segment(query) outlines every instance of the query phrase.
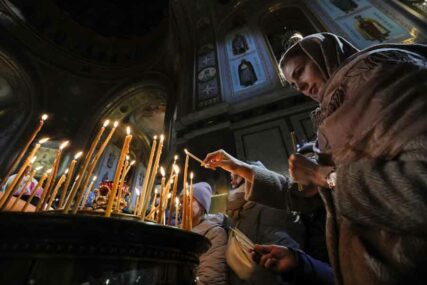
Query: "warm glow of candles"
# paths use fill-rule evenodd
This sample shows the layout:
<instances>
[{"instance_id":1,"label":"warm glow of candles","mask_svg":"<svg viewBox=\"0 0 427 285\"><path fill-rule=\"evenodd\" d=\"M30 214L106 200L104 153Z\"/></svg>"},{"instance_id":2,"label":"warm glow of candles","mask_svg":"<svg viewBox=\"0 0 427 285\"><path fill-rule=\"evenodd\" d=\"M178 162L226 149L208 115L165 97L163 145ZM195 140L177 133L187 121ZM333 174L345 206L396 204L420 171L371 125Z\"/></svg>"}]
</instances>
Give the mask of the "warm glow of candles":
<instances>
[{"instance_id":1,"label":"warm glow of candles","mask_svg":"<svg viewBox=\"0 0 427 285\"><path fill-rule=\"evenodd\" d=\"M43 200L41 208L43 211L45 207L51 194L54 189L55 179L57 176L63 149L68 146L69 142L70 141L65 141L60 145L55 158L52 171L48 178L45 188L46 191L43 192L43 196L40 198Z\"/></svg>"},{"instance_id":2,"label":"warm glow of candles","mask_svg":"<svg viewBox=\"0 0 427 285\"><path fill-rule=\"evenodd\" d=\"M38 125L35 129L18 155L9 168L4 178L1 182L0 185L0 189L2 189L4 185L7 181L9 177L15 170L15 169L19 164L23 158L31 144L35 139L42 128L44 124L45 121L47 120L48 116L47 114L43 114L40 120ZM41 144L43 143L38 142Z\"/></svg>"},{"instance_id":3,"label":"warm glow of candles","mask_svg":"<svg viewBox=\"0 0 427 285\"><path fill-rule=\"evenodd\" d=\"M64 182L66 178L66 174L64 171L64 173L60 178L57 183L53 191L47 204L46 210L49 210L55 199L59 189L62 185Z\"/></svg>"},{"instance_id":4,"label":"warm glow of candles","mask_svg":"<svg viewBox=\"0 0 427 285\"><path fill-rule=\"evenodd\" d=\"M185 148L184 152L186 153L186 157L184 166L183 183L183 197L182 216L182 228L185 229L186 229L188 205L188 202L186 198L187 181L188 173L189 156L187 151Z\"/></svg>"},{"instance_id":5,"label":"warm glow of candles","mask_svg":"<svg viewBox=\"0 0 427 285\"><path fill-rule=\"evenodd\" d=\"M61 193L60 198L58 205L58 208L62 208L64 205L65 199L71 179L74 173L74 169L78 159L80 158L83 153L82 151L75 153L74 159L70 162L69 168L67 170L67 175L64 186Z\"/></svg>"},{"instance_id":6,"label":"warm glow of candles","mask_svg":"<svg viewBox=\"0 0 427 285\"><path fill-rule=\"evenodd\" d=\"M120 203L122 195L124 183L125 178L127 174L127 170L129 163L129 157L127 154L126 158L125 163L121 172L121 174L118 186L118 191L116 207L116 211L119 212L120 210Z\"/></svg>"},{"instance_id":7,"label":"warm glow of candles","mask_svg":"<svg viewBox=\"0 0 427 285\"><path fill-rule=\"evenodd\" d=\"M172 194L172 195L169 207L170 209L168 217L168 225L172 225L172 210L174 206L173 202L177 199L176 194L177 194L177 190L179 175L180 170L178 166L176 165L174 166L175 178L173 183Z\"/></svg>"},{"instance_id":8,"label":"warm glow of candles","mask_svg":"<svg viewBox=\"0 0 427 285\"><path fill-rule=\"evenodd\" d=\"M132 136L130 132L130 127L127 127L127 135L125 138L120 156L116 170L112 188L110 194L110 195L105 213L105 217L110 217L113 208L114 200L116 196L121 172L123 169L123 164L125 160L126 156L129 151L129 147L132 139ZM118 204L121 201L117 201Z\"/></svg>"},{"instance_id":9,"label":"warm glow of candles","mask_svg":"<svg viewBox=\"0 0 427 285\"><path fill-rule=\"evenodd\" d=\"M46 188L45 186L42 190L41 197L38 198L40 198L38 202L36 207L36 211L41 208L43 202L41 198L42 196L43 198L45 191L46 193ZM53 170L53 168L51 168L47 170L45 174L46 176L46 178L50 176Z\"/></svg>"},{"instance_id":10,"label":"warm glow of candles","mask_svg":"<svg viewBox=\"0 0 427 285\"><path fill-rule=\"evenodd\" d=\"M24 185L20 190L21 190L19 194L16 198L11 208L13 210L17 204L20 199L21 199L23 195L26 191L27 187L29 186L33 179L36 173L41 167L40 166L37 168L32 170L31 174L29 176ZM32 160L31 164L34 163L36 157L35 156Z\"/></svg>"},{"instance_id":11,"label":"warm glow of candles","mask_svg":"<svg viewBox=\"0 0 427 285\"><path fill-rule=\"evenodd\" d=\"M165 174L166 176L165 169L162 167L160 167L160 171L162 176L160 192L159 209L159 211L157 217L157 222L160 223L162 222L163 212L163 205L165 197Z\"/></svg>"},{"instance_id":12,"label":"warm glow of candles","mask_svg":"<svg viewBox=\"0 0 427 285\"><path fill-rule=\"evenodd\" d=\"M175 199L175 226L178 227L179 215L179 199L177 196ZM171 225L171 221L169 221L169 225ZM173 203L173 200L172 201Z\"/></svg>"},{"instance_id":13,"label":"warm glow of candles","mask_svg":"<svg viewBox=\"0 0 427 285\"><path fill-rule=\"evenodd\" d=\"M144 202L144 206L142 210L142 214L141 218L144 219L146 210L149 202L149 198L150 198L152 193L155 179L157 173L160 160L162 152L164 140L164 135L161 135L160 138L159 144L157 150L156 158L153 167L151 174L150 180L148 185L147 192L146 201Z\"/></svg>"},{"instance_id":14,"label":"warm glow of candles","mask_svg":"<svg viewBox=\"0 0 427 285\"><path fill-rule=\"evenodd\" d=\"M46 179L48 175L48 174L46 171L40 178L38 182L34 188L33 189L30 196L27 200L21 211L25 212L25 211L37 192L38 189L43 186L43 184ZM41 166L40 166L36 168L36 172L37 171L43 167Z\"/></svg>"},{"instance_id":15,"label":"warm glow of candles","mask_svg":"<svg viewBox=\"0 0 427 285\"><path fill-rule=\"evenodd\" d=\"M82 182L85 177L85 173L96 147L104 132L106 128L106 127L102 126L98 132L95 138L92 142L88 152L86 154L85 158L83 162L83 166L79 168L78 176L79 178L75 183L71 189L69 197L66 202L63 212L66 213L68 212L70 208L72 203L75 199L78 192L78 190ZM82 192L76 200L75 203L77 203L77 208L78 206L78 201L80 201L82 195L83 195Z\"/></svg>"},{"instance_id":16,"label":"warm glow of candles","mask_svg":"<svg viewBox=\"0 0 427 285\"><path fill-rule=\"evenodd\" d=\"M192 226L193 208L193 182L194 174L192 171L190 174L190 186L189 201L189 205L188 222L188 230L192 231Z\"/></svg>"},{"instance_id":17,"label":"warm glow of candles","mask_svg":"<svg viewBox=\"0 0 427 285\"><path fill-rule=\"evenodd\" d=\"M142 190L140 197L139 202L137 213L137 215L142 217L141 218L145 217L145 213L146 212L142 213L145 203L149 203L147 201L148 197L147 196L147 190L149 182L151 175L152 166L154 158L156 148L157 144L157 136L154 136L149 159L147 166L145 175L143 183Z\"/></svg>"},{"instance_id":18,"label":"warm glow of candles","mask_svg":"<svg viewBox=\"0 0 427 285\"><path fill-rule=\"evenodd\" d=\"M4 193L4 194L0 200L0 209L1 211L5 210L6 207L9 202L9 201L13 194L15 187L18 185L22 178L26 169L31 162L33 158L36 154L39 149L40 149L42 142L37 143L30 153L17 173L15 177L11 183L7 188Z\"/></svg>"},{"instance_id":19,"label":"warm glow of candles","mask_svg":"<svg viewBox=\"0 0 427 285\"><path fill-rule=\"evenodd\" d=\"M118 121L115 121L112 128L99 149L95 155L90 165L86 176L80 191L78 197L82 196L85 189L94 170L97 165L99 160L109 143L115 132L118 125ZM73 213L76 213L78 208L78 204L73 205ZM107 127L110 121L108 120L107 119L104 123L104 128Z\"/></svg>"}]
</instances>

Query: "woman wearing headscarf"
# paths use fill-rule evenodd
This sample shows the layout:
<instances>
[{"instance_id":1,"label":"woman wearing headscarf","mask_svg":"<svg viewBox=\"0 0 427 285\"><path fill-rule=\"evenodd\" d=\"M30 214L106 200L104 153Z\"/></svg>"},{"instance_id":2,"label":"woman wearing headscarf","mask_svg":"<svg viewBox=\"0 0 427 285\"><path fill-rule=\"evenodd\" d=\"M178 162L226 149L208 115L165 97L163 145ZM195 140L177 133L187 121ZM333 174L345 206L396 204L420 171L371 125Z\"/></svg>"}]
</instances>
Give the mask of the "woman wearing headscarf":
<instances>
[{"instance_id":1,"label":"woman wearing headscarf","mask_svg":"<svg viewBox=\"0 0 427 285\"><path fill-rule=\"evenodd\" d=\"M294 181L304 184L317 184L327 210L327 229L326 233L329 255L336 277L336 284L425 284L427 279L423 271L427 264L427 161L427 117L424 113L427 109L427 47L422 45L380 45L359 51L344 39L329 33L322 33L306 37L288 50L280 62L280 67L287 81L301 92L318 102L319 106L314 115L314 120L318 127L319 150L328 157L326 165L317 165L299 155L292 156L289 161L291 175ZM217 166L244 174L248 184L248 195L254 199L277 205L280 198L284 207L289 204L284 193L287 189L287 181L281 176L274 173L261 173L257 170L216 152L207 156L206 161L211 166ZM269 249L258 245L257 250L262 251L261 264L274 269L284 262L279 249ZM255 193L257 188L250 185L266 183L271 189L265 193Z\"/></svg>"}]
</instances>

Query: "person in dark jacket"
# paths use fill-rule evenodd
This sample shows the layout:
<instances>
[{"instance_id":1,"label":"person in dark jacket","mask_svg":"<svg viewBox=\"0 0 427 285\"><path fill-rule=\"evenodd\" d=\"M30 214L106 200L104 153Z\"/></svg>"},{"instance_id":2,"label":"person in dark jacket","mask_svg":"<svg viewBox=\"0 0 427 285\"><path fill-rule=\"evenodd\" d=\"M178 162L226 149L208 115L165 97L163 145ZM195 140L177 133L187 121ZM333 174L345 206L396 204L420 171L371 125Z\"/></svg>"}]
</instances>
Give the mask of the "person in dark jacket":
<instances>
[{"instance_id":1,"label":"person in dark jacket","mask_svg":"<svg viewBox=\"0 0 427 285\"><path fill-rule=\"evenodd\" d=\"M231 174L231 179L230 183L232 188L229 192L227 203L226 211L231 221L231 226L238 229L252 241L259 244L275 244L299 249L305 238L305 230L300 217L297 213L273 208L250 201L245 200L245 182L243 178L237 175ZM258 266L256 266L249 279L245 280L240 279L231 269L229 283L230 285L259 284L284 284L280 278L277 278L277 274ZM250 164L265 168L261 162L249 162Z\"/></svg>"}]
</instances>

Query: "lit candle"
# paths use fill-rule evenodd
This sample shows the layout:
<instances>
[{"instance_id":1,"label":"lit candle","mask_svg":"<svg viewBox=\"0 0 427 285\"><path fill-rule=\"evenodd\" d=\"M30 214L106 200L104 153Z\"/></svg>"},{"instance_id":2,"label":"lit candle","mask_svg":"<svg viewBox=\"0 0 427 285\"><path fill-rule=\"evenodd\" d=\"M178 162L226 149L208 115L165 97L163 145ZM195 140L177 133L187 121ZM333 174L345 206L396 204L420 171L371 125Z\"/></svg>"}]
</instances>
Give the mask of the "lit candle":
<instances>
[{"instance_id":1,"label":"lit candle","mask_svg":"<svg viewBox=\"0 0 427 285\"><path fill-rule=\"evenodd\" d=\"M144 214L148 205L149 201L149 199L151 196L153 189L155 178L157 173L160 160L162 152L163 145L164 141L164 137L162 134L160 137L160 141L158 147L155 161L153 167L150 180L148 186L147 193L148 197L143 209L142 210L142 214L143 212L142 219L144 216Z\"/></svg>"},{"instance_id":2,"label":"lit candle","mask_svg":"<svg viewBox=\"0 0 427 285\"><path fill-rule=\"evenodd\" d=\"M178 224L179 218L179 199L177 196L175 199L175 226L178 227L179 223ZM169 223L171 226L171 221Z\"/></svg>"},{"instance_id":3,"label":"lit candle","mask_svg":"<svg viewBox=\"0 0 427 285\"><path fill-rule=\"evenodd\" d=\"M55 180L60 163L62 152L62 151L69 143L68 141L64 141L60 146L57 152L52 169L53 169L48 178L47 183L45 187L45 192L44 190L43 195L41 198L43 200L41 208L41 210L44 210L53 189Z\"/></svg>"},{"instance_id":4,"label":"lit candle","mask_svg":"<svg viewBox=\"0 0 427 285\"><path fill-rule=\"evenodd\" d=\"M170 205L170 209L173 209L173 202L176 201L174 200L179 198L176 198L177 190L179 175L179 168L176 164L174 168L175 176L172 193ZM170 210L168 217L168 224L171 225L172 225L172 210Z\"/></svg>"},{"instance_id":5,"label":"lit candle","mask_svg":"<svg viewBox=\"0 0 427 285\"><path fill-rule=\"evenodd\" d=\"M147 198L147 190L150 176L151 176L152 165L153 163L155 153L157 142L157 136L154 136L154 137L150 154L149 160L147 166L145 175L142 188L142 193L141 191L139 202L137 215L142 217L145 216L145 213L142 214L142 210L144 206L144 204Z\"/></svg>"},{"instance_id":6,"label":"lit candle","mask_svg":"<svg viewBox=\"0 0 427 285\"><path fill-rule=\"evenodd\" d=\"M164 198L165 192L165 171L163 167L160 167L160 171L162 176L160 192L159 210L159 212L157 218L157 222L160 223L161 223L161 220L163 212L163 204L165 197Z\"/></svg>"},{"instance_id":7,"label":"lit candle","mask_svg":"<svg viewBox=\"0 0 427 285\"><path fill-rule=\"evenodd\" d=\"M78 173L78 179L72 188L70 193L69 200L68 198L65 206L63 212L66 213L68 212L71 206L71 205L75 198L78 190L82 181L83 181L84 175L89 163L91 158L100 139L105 130L106 126L109 124L109 120L106 120L93 141L88 152L87 153L84 160L83 165L80 169ZM77 205L78 203L78 198L76 201Z\"/></svg>"},{"instance_id":8,"label":"lit candle","mask_svg":"<svg viewBox=\"0 0 427 285\"><path fill-rule=\"evenodd\" d=\"M129 162L129 157L127 154L123 168L121 171L121 175L119 180L118 191L116 207L116 211L119 212L120 212L120 203L122 195L124 182L126 174L126 169L128 168Z\"/></svg>"},{"instance_id":9,"label":"lit candle","mask_svg":"<svg viewBox=\"0 0 427 285\"><path fill-rule=\"evenodd\" d=\"M192 171L190 174L190 194L189 201L190 199L189 208L189 218L188 223L189 221L189 228L190 232L192 230L192 226L193 210L193 181L194 175Z\"/></svg>"},{"instance_id":10,"label":"lit candle","mask_svg":"<svg viewBox=\"0 0 427 285\"><path fill-rule=\"evenodd\" d=\"M76 153L73 160L71 162L68 169L69 169L67 177L61 194L60 199L58 206L58 208L62 208L64 205L66 194L73 175L75 166L79 157L81 156L83 152L79 151L81 152Z\"/></svg>"},{"instance_id":11,"label":"lit candle","mask_svg":"<svg viewBox=\"0 0 427 285\"><path fill-rule=\"evenodd\" d=\"M81 205L81 209L84 209L87 202L87 200L88 198L95 181L96 181L97 177L98 176L94 176L86 191L86 193L84 197Z\"/></svg>"},{"instance_id":12,"label":"lit candle","mask_svg":"<svg viewBox=\"0 0 427 285\"><path fill-rule=\"evenodd\" d=\"M184 168L183 181L183 195L182 218L183 228L185 229L186 224L187 220L187 210L188 205L186 197L187 181L188 172L189 156L186 149L185 150L186 156Z\"/></svg>"},{"instance_id":13,"label":"lit candle","mask_svg":"<svg viewBox=\"0 0 427 285\"><path fill-rule=\"evenodd\" d=\"M46 208L46 210L49 210L51 206L52 205L60 187L61 187L65 180L67 175L68 170L68 168L60 178L57 183L51 195L49 200L48 201Z\"/></svg>"},{"instance_id":14,"label":"lit candle","mask_svg":"<svg viewBox=\"0 0 427 285\"><path fill-rule=\"evenodd\" d=\"M45 143L48 139L49 138L44 138L46 139L41 139L35 146L32 150L23 164L16 175L14 179L11 183L7 188L4 194L0 200L0 210L4 210L13 193L13 191L15 187L19 182L22 178L24 172L27 168L33 158L41 146L41 144Z\"/></svg>"},{"instance_id":15,"label":"lit candle","mask_svg":"<svg viewBox=\"0 0 427 285\"><path fill-rule=\"evenodd\" d=\"M33 132L26 144L19 154L11 165L0 185L0 189L2 189L4 185L3 183L5 183L13 172L27 151L29 147L36 137L42 128L48 116L47 114L43 114L40 120L38 125L34 131Z\"/></svg>"},{"instance_id":16,"label":"lit candle","mask_svg":"<svg viewBox=\"0 0 427 285\"><path fill-rule=\"evenodd\" d=\"M95 155L90 164L86 175L81 188L79 192L78 190L77 201L81 200L87 185L92 174L101 156L111 139L119 123L116 121L113 125L113 127ZM76 213L79 205L79 203L75 203L73 207L73 213ZM107 127L109 123L109 119L104 122L104 127Z\"/></svg>"},{"instance_id":17,"label":"lit candle","mask_svg":"<svg viewBox=\"0 0 427 285\"><path fill-rule=\"evenodd\" d=\"M117 193L117 189L121 172L122 170L124 161L129 150L129 147L132 139L132 135L130 133L130 127L127 127L127 135L124 141L124 142L120 156L114 179L112 188L110 192L110 196L108 201L107 208L105 212L105 216L110 218L112 210L115 198Z\"/></svg>"},{"instance_id":18,"label":"lit candle","mask_svg":"<svg viewBox=\"0 0 427 285\"><path fill-rule=\"evenodd\" d=\"M43 197L45 192L46 192L46 187L47 183L44 188L42 190L41 196L40 198L39 196L39 200L36 206L36 207L35 211L37 212L41 208L43 201L41 197L42 197ZM46 175L48 178L51 174L53 170L53 168L50 168L50 169L46 171Z\"/></svg>"},{"instance_id":19,"label":"lit candle","mask_svg":"<svg viewBox=\"0 0 427 285\"><path fill-rule=\"evenodd\" d=\"M33 179L37 171L41 169L42 167L43 166L36 167L38 168L33 169L29 177L26 181L19 194L16 198L11 208L13 210L17 204L18 202L22 197L25 192L26 194L26 190L28 186L29 186ZM34 156L32 164L36 159L36 156L35 158Z\"/></svg>"},{"instance_id":20,"label":"lit candle","mask_svg":"<svg viewBox=\"0 0 427 285\"><path fill-rule=\"evenodd\" d=\"M30 196L26 202L22 210L24 213L25 211L37 192L38 189L43 186L44 181L45 181L48 176L49 172L48 172L49 170L41 176L37 184L34 188Z\"/></svg>"}]
</instances>

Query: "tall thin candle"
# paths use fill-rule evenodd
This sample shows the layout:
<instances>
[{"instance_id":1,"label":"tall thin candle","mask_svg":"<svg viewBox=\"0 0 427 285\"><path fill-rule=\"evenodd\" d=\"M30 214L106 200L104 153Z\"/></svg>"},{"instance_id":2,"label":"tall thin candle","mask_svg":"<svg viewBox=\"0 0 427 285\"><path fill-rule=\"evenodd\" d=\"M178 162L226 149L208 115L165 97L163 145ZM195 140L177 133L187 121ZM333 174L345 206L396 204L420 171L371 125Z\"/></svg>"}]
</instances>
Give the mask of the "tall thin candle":
<instances>
[{"instance_id":1,"label":"tall thin candle","mask_svg":"<svg viewBox=\"0 0 427 285\"><path fill-rule=\"evenodd\" d=\"M40 178L37 184L34 188L30 196L26 202L22 209L23 212L25 212L28 206L32 201L39 188L43 187L43 184L46 179L48 175L48 172L45 172Z\"/></svg>"},{"instance_id":2,"label":"tall thin candle","mask_svg":"<svg viewBox=\"0 0 427 285\"><path fill-rule=\"evenodd\" d=\"M92 188L93 188L94 182L96 181L97 177L98 176L94 176L86 191L85 195L81 204L81 209L84 209L88 199L90 193Z\"/></svg>"},{"instance_id":3,"label":"tall thin candle","mask_svg":"<svg viewBox=\"0 0 427 285\"><path fill-rule=\"evenodd\" d=\"M66 213L68 212L70 208L72 203L74 200L80 185L84 178L84 175L89 163L93 153L94 152L97 145L109 122L109 120L106 120L103 125L98 132L94 140L93 140L89 150L86 155L84 160L83 165L80 169L77 176L79 177L78 179L72 188L68 199L64 208L63 212ZM77 204L79 200L76 200Z\"/></svg>"},{"instance_id":4,"label":"tall thin candle","mask_svg":"<svg viewBox=\"0 0 427 285\"><path fill-rule=\"evenodd\" d=\"M157 144L157 136L154 136L154 137L150 154L149 160L147 166L141 193L140 196L137 215L142 217L141 215L144 204L146 202L147 196L147 190L149 182L151 175L152 166L155 153ZM144 217L146 213L143 213Z\"/></svg>"},{"instance_id":5,"label":"tall thin candle","mask_svg":"<svg viewBox=\"0 0 427 285\"><path fill-rule=\"evenodd\" d=\"M168 217L168 224L171 225L172 225L172 210L174 205L173 204L176 198L178 182L179 178L179 168L176 164L175 167L175 176L172 193L170 204L170 209Z\"/></svg>"},{"instance_id":6,"label":"tall thin candle","mask_svg":"<svg viewBox=\"0 0 427 285\"><path fill-rule=\"evenodd\" d=\"M129 156L126 156L126 159L123 167L121 171L120 179L119 180L118 191L116 207L116 211L119 212L120 210L120 203L122 195L124 183L125 177L127 173L126 174L126 170L129 164Z\"/></svg>"},{"instance_id":7,"label":"tall thin candle","mask_svg":"<svg viewBox=\"0 0 427 285\"><path fill-rule=\"evenodd\" d=\"M157 223L161 223L161 221L163 210L163 204L165 197L164 198L165 192L165 171L163 167L161 167L160 170L162 176L160 192L159 208L159 212L157 218Z\"/></svg>"},{"instance_id":8,"label":"tall thin candle","mask_svg":"<svg viewBox=\"0 0 427 285\"><path fill-rule=\"evenodd\" d=\"M22 159L30 146L42 128L44 124L45 121L47 120L48 116L47 114L43 114L40 120L38 125L29 138L27 142L24 147L11 165L4 178L1 182L0 185L0 189L2 189L4 185L7 181L9 176L11 175Z\"/></svg>"},{"instance_id":9,"label":"tall thin candle","mask_svg":"<svg viewBox=\"0 0 427 285\"><path fill-rule=\"evenodd\" d=\"M34 168L29 177L26 181L20 192L12 206L11 209L14 209L18 202L22 197L25 192L26 194L26 190L28 186L29 186L33 179L37 171L41 169L42 167L43 166L38 166L40 167Z\"/></svg>"},{"instance_id":10,"label":"tall thin candle","mask_svg":"<svg viewBox=\"0 0 427 285\"><path fill-rule=\"evenodd\" d=\"M155 178L157 173L160 160L162 152L164 140L164 136L162 134L160 137L160 141L158 147L156 157L152 171L150 181L148 186L146 200L144 203L144 207L142 210L142 218L143 220L145 216L144 214L148 205L153 189Z\"/></svg>"},{"instance_id":11,"label":"tall thin candle","mask_svg":"<svg viewBox=\"0 0 427 285\"><path fill-rule=\"evenodd\" d=\"M59 189L62 185L64 182L66 178L66 173L64 173L60 178L57 183L51 195L49 200L48 201L46 208L46 210L49 210L55 199ZM65 171L68 172L68 170Z\"/></svg>"},{"instance_id":12,"label":"tall thin candle","mask_svg":"<svg viewBox=\"0 0 427 285\"><path fill-rule=\"evenodd\" d=\"M127 127L127 135L125 138L124 142L116 170L112 188L110 192L110 195L105 213L105 217L110 217L113 207L115 196L116 198L118 184L119 182L120 173L122 169L124 161L129 150L129 147L132 139L132 135L130 133L130 127Z\"/></svg>"},{"instance_id":13,"label":"tall thin candle","mask_svg":"<svg viewBox=\"0 0 427 285\"><path fill-rule=\"evenodd\" d=\"M78 190L77 201L81 200L87 185L92 174L97 164L99 159L110 141L118 125L118 122L116 121L113 126L113 127L95 155L90 164L86 175L81 188L79 192ZM79 203L75 203L73 207L73 213L76 213L79 205ZM104 122L104 127L107 127L109 123L109 119Z\"/></svg>"},{"instance_id":14,"label":"tall thin candle","mask_svg":"<svg viewBox=\"0 0 427 285\"><path fill-rule=\"evenodd\" d=\"M0 210L4 210L5 208L6 200L9 201L12 194L13 194L13 190L22 177L23 174L25 170L37 152L40 148L42 144L48 140L48 138L46 138L39 141L32 150L25 161L12 182L7 188L4 194L0 200Z\"/></svg>"},{"instance_id":15,"label":"tall thin candle","mask_svg":"<svg viewBox=\"0 0 427 285\"><path fill-rule=\"evenodd\" d=\"M58 208L62 208L64 205L65 199L71 179L73 175L75 166L79 157L81 156L83 152L79 152L75 154L74 158L71 162L68 169L69 169L67 176L62 192L60 196L60 200L58 206Z\"/></svg>"},{"instance_id":16,"label":"tall thin candle","mask_svg":"<svg viewBox=\"0 0 427 285\"><path fill-rule=\"evenodd\" d=\"M191 232L192 228L192 224L193 208L193 182L194 174L192 171L190 174L190 184L189 203L189 211L188 224L188 228Z\"/></svg>"}]
</instances>

